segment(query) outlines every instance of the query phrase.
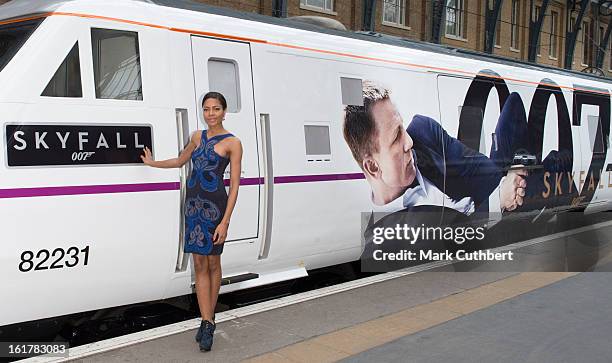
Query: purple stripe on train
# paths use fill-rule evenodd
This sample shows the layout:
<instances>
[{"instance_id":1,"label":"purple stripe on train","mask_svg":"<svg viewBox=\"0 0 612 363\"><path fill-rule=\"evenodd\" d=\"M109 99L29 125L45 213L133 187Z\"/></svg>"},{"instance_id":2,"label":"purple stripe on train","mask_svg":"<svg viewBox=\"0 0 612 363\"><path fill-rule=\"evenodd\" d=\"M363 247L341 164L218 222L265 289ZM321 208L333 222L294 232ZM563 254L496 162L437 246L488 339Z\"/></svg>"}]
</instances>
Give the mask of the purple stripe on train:
<instances>
[{"instance_id":1,"label":"purple stripe on train","mask_svg":"<svg viewBox=\"0 0 612 363\"><path fill-rule=\"evenodd\" d=\"M139 192L164 191L180 190L180 183L176 182L168 182L166 183L122 184L102 185L67 186L51 187L28 188L0 189L0 199L13 198L38 197L51 196L74 195L99 194ZM298 176L282 176L274 178L274 184L313 182L364 179L363 173L353 173L351 174L300 175ZM264 178L241 178L241 186L256 185L264 184ZM225 179L224 183L227 187L229 184L229 179Z\"/></svg>"},{"instance_id":2,"label":"purple stripe on train","mask_svg":"<svg viewBox=\"0 0 612 363\"><path fill-rule=\"evenodd\" d=\"M265 183L264 182L264 178L241 178L240 183L241 186L253 185L257 185ZM224 179L224 183L225 187L230 185L230 180L228 179Z\"/></svg>"},{"instance_id":3,"label":"purple stripe on train","mask_svg":"<svg viewBox=\"0 0 612 363\"><path fill-rule=\"evenodd\" d=\"M166 183L127 184L99 185L71 186L50 187L32 188L0 189L0 198L14 198L33 197L50 196L71 195L94 194L122 193L176 190L180 189L180 183L176 182L168 182Z\"/></svg>"},{"instance_id":4,"label":"purple stripe on train","mask_svg":"<svg viewBox=\"0 0 612 363\"><path fill-rule=\"evenodd\" d=\"M274 184L293 183L313 182L328 181L352 180L354 179L365 179L364 173L352 173L350 174L335 174L313 175L284 176L274 177Z\"/></svg>"},{"instance_id":5,"label":"purple stripe on train","mask_svg":"<svg viewBox=\"0 0 612 363\"><path fill-rule=\"evenodd\" d=\"M365 179L364 173L351 173L349 174L334 174L312 175L283 176L274 177L274 184L295 183L314 182L348 180L361 179ZM239 185L255 185L264 183L264 178L242 178ZM225 186L229 186L229 179L225 179L224 182Z\"/></svg>"}]
</instances>

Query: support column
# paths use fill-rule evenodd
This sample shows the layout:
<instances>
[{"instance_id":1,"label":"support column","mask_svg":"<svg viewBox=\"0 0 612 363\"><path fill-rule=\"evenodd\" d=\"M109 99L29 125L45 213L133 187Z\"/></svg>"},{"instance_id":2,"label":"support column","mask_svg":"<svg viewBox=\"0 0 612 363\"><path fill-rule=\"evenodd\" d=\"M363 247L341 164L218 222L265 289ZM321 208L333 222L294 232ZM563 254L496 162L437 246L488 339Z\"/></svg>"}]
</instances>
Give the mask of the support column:
<instances>
[{"instance_id":1,"label":"support column","mask_svg":"<svg viewBox=\"0 0 612 363\"><path fill-rule=\"evenodd\" d=\"M533 17L535 9L534 8L533 0L531 0L530 3L529 34L528 53L528 62L535 62L537 53L538 46L540 42L540 36L543 24L543 22L547 9L550 0L543 0L542 6L538 18L534 20Z\"/></svg>"},{"instance_id":2,"label":"support column","mask_svg":"<svg viewBox=\"0 0 612 363\"><path fill-rule=\"evenodd\" d=\"M581 26L583 18L590 0L567 0L567 18L566 25L567 23L565 48L564 67L566 69L571 69L573 59L574 55L575 47L577 36ZM573 31L569 32L569 23L571 19L571 14L574 8L578 2L580 7L576 21L573 27Z\"/></svg>"},{"instance_id":3,"label":"support column","mask_svg":"<svg viewBox=\"0 0 612 363\"><path fill-rule=\"evenodd\" d=\"M501 8L503 4L503 0L488 0L486 4L485 17L485 36L484 51L487 53L493 53L493 49L494 45L496 29L499 16L500 16Z\"/></svg>"},{"instance_id":4,"label":"support column","mask_svg":"<svg viewBox=\"0 0 612 363\"><path fill-rule=\"evenodd\" d=\"M600 42L597 51L595 66L600 69L603 68L603 64L612 29L612 0L605 0L600 3L598 10L600 18L605 17L608 21L603 39L599 39Z\"/></svg>"},{"instance_id":5,"label":"support column","mask_svg":"<svg viewBox=\"0 0 612 363\"><path fill-rule=\"evenodd\" d=\"M273 1L272 10L272 14L274 17L285 18L287 17L287 0L271 0Z\"/></svg>"},{"instance_id":6,"label":"support column","mask_svg":"<svg viewBox=\"0 0 612 363\"><path fill-rule=\"evenodd\" d=\"M444 0L432 0L432 26L431 37L430 41L434 43L440 43L442 23L444 18L445 4Z\"/></svg>"},{"instance_id":7,"label":"support column","mask_svg":"<svg viewBox=\"0 0 612 363\"><path fill-rule=\"evenodd\" d=\"M376 0L363 0L363 18L362 31L375 31L375 26L376 4Z\"/></svg>"}]
</instances>

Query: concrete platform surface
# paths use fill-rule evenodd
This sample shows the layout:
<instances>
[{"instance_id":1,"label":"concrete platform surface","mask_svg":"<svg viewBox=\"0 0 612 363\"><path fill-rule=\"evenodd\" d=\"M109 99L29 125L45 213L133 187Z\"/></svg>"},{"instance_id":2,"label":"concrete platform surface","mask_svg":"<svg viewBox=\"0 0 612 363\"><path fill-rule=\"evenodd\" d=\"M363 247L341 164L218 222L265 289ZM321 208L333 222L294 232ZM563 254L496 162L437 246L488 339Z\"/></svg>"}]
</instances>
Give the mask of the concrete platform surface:
<instances>
[{"instance_id":1,"label":"concrete platform surface","mask_svg":"<svg viewBox=\"0 0 612 363\"><path fill-rule=\"evenodd\" d=\"M431 328L404 337L345 359L342 362L487 362L612 362L612 274L608 272L586 272L557 282Z\"/></svg>"},{"instance_id":2,"label":"concrete platform surface","mask_svg":"<svg viewBox=\"0 0 612 363\"><path fill-rule=\"evenodd\" d=\"M74 362L234 362L258 356L293 344L379 318L482 286L517 274L513 272L441 272L431 271L401 277L277 309L219 323L215 332L213 349L209 352L201 353L194 339L195 330L166 337L72 361ZM305 361L324 361L329 359L318 359L314 356L305 355ZM344 351L335 361L348 356Z\"/></svg>"}]
</instances>

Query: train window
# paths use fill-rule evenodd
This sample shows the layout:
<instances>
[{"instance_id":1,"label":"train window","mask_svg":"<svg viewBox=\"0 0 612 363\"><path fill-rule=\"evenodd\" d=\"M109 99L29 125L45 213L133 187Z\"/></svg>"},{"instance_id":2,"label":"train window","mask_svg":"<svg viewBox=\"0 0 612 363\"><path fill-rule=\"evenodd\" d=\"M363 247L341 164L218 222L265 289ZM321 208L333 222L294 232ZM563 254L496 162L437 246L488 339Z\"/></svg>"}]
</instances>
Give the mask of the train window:
<instances>
[{"instance_id":1,"label":"train window","mask_svg":"<svg viewBox=\"0 0 612 363\"><path fill-rule=\"evenodd\" d=\"M588 115L587 117L589 138L591 149L593 153L605 153L605 148L603 140L603 129L601 129L601 121L599 116L592 115ZM598 134L598 127L600 131Z\"/></svg>"},{"instance_id":2,"label":"train window","mask_svg":"<svg viewBox=\"0 0 612 363\"><path fill-rule=\"evenodd\" d=\"M362 80L354 78L340 77L341 82L342 104L344 105L348 105L363 106L363 101Z\"/></svg>"},{"instance_id":3,"label":"train window","mask_svg":"<svg viewBox=\"0 0 612 363\"><path fill-rule=\"evenodd\" d=\"M22 46L29 37L43 20L42 18L29 21L0 25L0 72L4 68Z\"/></svg>"},{"instance_id":4,"label":"train window","mask_svg":"<svg viewBox=\"0 0 612 363\"><path fill-rule=\"evenodd\" d=\"M222 93L225 97L227 102L227 112L236 113L240 111L240 100L238 67L235 61L224 59L211 58L208 62L208 69L209 87L210 91L214 91Z\"/></svg>"},{"instance_id":5,"label":"train window","mask_svg":"<svg viewBox=\"0 0 612 363\"><path fill-rule=\"evenodd\" d=\"M100 99L143 100L138 36L136 32L92 28L91 31L96 97Z\"/></svg>"},{"instance_id":6,"label":"train window","mask_svg":"<svg viewBox=\"0 0 612 363\"><path fill-rule=\"evenodd\" d=\"M49 97L82 97L82 89L78 41L73 47L62 63L59 67L41 95Z\"/></svg>"},{"instance_id":7,"label":"train window","mask_svg":"<svg viewBox=\"0 0 612 363\"><path fill-rule=\"evenodd\" d=\"M318 161L330 161L331 152L330 141L329 126L318 124L316 125L304 125L305 140L307 160L311 162Z\"/></svg>"}]
</instances>

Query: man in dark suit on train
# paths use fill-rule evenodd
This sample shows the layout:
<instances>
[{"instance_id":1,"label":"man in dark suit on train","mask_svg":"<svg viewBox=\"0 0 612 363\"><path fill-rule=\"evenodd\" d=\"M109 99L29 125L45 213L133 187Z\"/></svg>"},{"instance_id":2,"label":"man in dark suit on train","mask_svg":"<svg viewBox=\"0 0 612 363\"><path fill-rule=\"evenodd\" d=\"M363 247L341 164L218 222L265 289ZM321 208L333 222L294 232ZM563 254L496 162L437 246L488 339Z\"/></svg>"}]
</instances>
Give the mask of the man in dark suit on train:
<instances>
[{"instance_id":1,"label":"man in dark suit on train","mask_svg":"<svg viewBox=\"0 0 612 363\"><path fill-rule=\"evenodd\" d=\"M501 112L496 129L497 145L488 157L466 146L462 142L447 134L439 123L427 116L415 115L408 127L404 127L402 118L390 98L387 90L367 82L363 86L363 106L350 105L345 107L344 136L355 159L362 169L371 188L371 198L376 210L395 212L369 225L364 234L366 244L362 261L379 268L379 264L371 260L372 252L380 247L389 253L407 249L417 251L424 248L436 251L452 250L460 247L472 250L503 243L512 225L487 231L487 241L460 246L444 239L428 240L426 244L407 244L401 240L388 241L382 246L375 246L368 237L375 228L402 225L414 227L424 227L445 225L466 226L475 221L466 217L483 205L499 216L502 212L515 210L523 205L527 187L530 183L534 197L538 194L544 170L564 171L571 170L571 158L566 157L564 152L553 151L542 161L543 167L530 178L526 170L519 167L508 169L512 164L514 155L519 151L528 152L529 146L524 107L519 95L514 93L509 96ZM487 205L491 193L498 193L499 206ZM544 201L545 206L559 201ZM522 223L522 230L529 229ZM537 202L535 208L543 208ZM526 210L535 207L531 204ZM488 221L487 212L484 223Z\"/></svg>"},{"instance_id":2,"label":"man in dark suit on train","mask_svg":"<svg viewBox=\"0 0 612 363\"><path fill-rule=\"evenodd\" d=\"M467 147L463 143L447 134L439 123L427 116L415 115L408 127L404 127L402 118L389 96L388 90L365 81L363 89L363 106L345 106L344 136L355 159L363 170L372 191L373 205L389 207L386 210L397 210L419 205L443 205L469 215L494 192L499 193L499 212L510 211L522 205L526 186L526 170L510 170L504 177L503 169L490 158Z\"/></svg>"},{"instance_id":3,"label":"man in dark suit on train","mask_svg":"<svg viewBox=\"0 0 612 363\"><path fill-rule=\"evenodd\" d=\"M504 177L503 169L493 160L467 147L463 143L447 134L438 122L425 116L416 114L406 129L401 116L390 98L387 90L367 82L363 86L363 106L345 106L344 136L355 159L362 169L371 188L371 198L376 210L395 212L376 221L372 220L364 232L365 244L361 259L363 270L382 271L428 262L420 259L408 261L377 261L375 257L376 249L391 254L401 251L412 251L416 257L422 249L442 253L460 248L479 249L480 243L457 244L452 240L437 239L411 243L398 239L387 239L383 245L373 244L372 233L378 229L396 226L416 227L451 226L462 228L470 223L465 216L470 215L494 193L499 193L500 206L492 208L502 211L515 209L522 204L526 185L526 170L511 170Z\"/></svg>"}]
</instances>

